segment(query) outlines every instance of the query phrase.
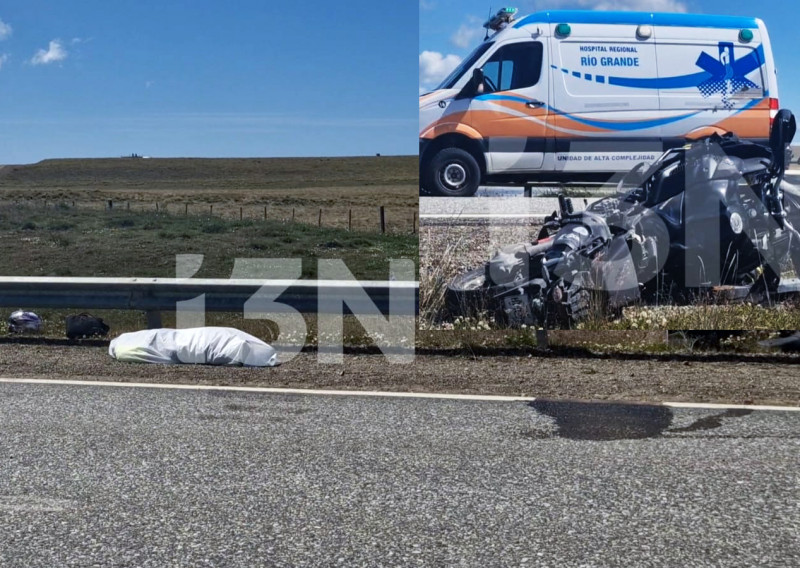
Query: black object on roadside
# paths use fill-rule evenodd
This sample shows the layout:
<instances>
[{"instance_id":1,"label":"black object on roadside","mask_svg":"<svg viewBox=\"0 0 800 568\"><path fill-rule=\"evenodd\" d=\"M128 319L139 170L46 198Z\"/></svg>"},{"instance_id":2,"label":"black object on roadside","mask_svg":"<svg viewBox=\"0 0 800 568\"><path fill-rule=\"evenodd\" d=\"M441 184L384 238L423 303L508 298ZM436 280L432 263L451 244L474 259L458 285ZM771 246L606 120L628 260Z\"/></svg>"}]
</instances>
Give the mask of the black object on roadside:
<instances>
[{"instance_id":1,"label":"black object on roadside","mask_svg":"<svg viewBox=\"0 0 800 568\"><path fill-rule=\"evenodd\" d=\"M66 316L66 334L69 339L75 339L99 336L106 336L110 330L110 326L101 319L86 313L75 315Z\"/></svg>"},{"instance_id":2,"label":"black object on roadside","mask_svg":"<svg viewBox=\"0 0 800 568\"><path fill-rule=\"evenodd\" d=\"M796 331L792 332L781 332L778 338L763 341L758 343L763 347L778 349L784 352L800 352L800 331Z\"/></svg>"}]
</instances>

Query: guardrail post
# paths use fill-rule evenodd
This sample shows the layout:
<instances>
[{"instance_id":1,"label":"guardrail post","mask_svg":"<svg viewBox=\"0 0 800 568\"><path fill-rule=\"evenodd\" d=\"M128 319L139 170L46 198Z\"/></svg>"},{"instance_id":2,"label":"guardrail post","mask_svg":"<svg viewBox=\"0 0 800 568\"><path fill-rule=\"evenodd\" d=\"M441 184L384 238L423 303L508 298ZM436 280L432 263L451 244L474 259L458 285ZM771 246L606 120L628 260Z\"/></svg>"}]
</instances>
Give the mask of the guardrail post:
<instances>
[{"instance_id":1,"label":"guardrail post","mask_svg":"<svg viewBox=\"0 0 800 568\"><path fill-rule=\"evenodd\" d=\"M162 322L161 312L159 311L149 310L145 312L146 318L146 324L148 329L158 329L163 327Z\"/></svg>"},{"instance_id":2,"label":"guardrail post","mask_svg":"<svg viewBox=\"0 0 800 568\"><path fill-rule=\"evenodd\" d=\"M526 183L524 187L524 190L523 195L528 198L532 197L532 184L528 183Z\"/></svg>"}]
</instances>

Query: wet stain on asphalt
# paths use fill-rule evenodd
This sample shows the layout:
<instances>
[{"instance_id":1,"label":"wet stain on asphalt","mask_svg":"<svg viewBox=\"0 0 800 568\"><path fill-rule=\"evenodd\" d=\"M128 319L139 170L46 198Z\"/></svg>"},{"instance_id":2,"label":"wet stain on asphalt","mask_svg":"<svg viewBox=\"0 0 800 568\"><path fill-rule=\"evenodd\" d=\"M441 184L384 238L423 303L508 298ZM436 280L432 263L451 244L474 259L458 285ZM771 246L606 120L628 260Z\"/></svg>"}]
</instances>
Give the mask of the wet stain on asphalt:
<instances>
[{"instance_id":1,"label":"wet stain on asphalt","mask_svg":"<svg viewBox=\"0 0 800 568\"><path fill-rule=\"evenodd\" d=\"M673 414L669 407L640 405L626 405L606 403L589 403L536 400L528 404L538 412L554 419L557 427L556 436L573 440L602 441L642 439L658 437L671 425Z\"/></svg>"},{"instance_id":2,"label":"wet stain on asphalt","mask_svg":"<svg viewBox=\"0 0 800 568\"><path fill-rule=\"evenodd\" d=\"M741 418L752 414L752 409L730 409L718 414L702 417L685 427L670 429L674 416L673 412L669 407L649 405L573 402L561 401L536 400L528 404L536 411L555 420L556 430L553 434L547 431L533 428L519 432L520 436L530 439L541 440L554 436L574 440L597 441L630 440L654 438L667 434L689 434L717 429L722 426L724 419ZM694 437L719 438L744 438L749 436L718 435L694 436Z\"/></svg>"},{"instance_id":3,"label":"wet stain on asphalt","mask_svg":"<svg viewBox=\"0 0 800 568\"><path fill-rule=\"evenodd\" d=\"M752 414L753 410L749 409L730 409L720 414L704 417L696 420L687 427L679 428L669 430L669 433L695 432L698 431L715 429L721 427L723 418L740 418Z\"/></svg>"}]
</instances>

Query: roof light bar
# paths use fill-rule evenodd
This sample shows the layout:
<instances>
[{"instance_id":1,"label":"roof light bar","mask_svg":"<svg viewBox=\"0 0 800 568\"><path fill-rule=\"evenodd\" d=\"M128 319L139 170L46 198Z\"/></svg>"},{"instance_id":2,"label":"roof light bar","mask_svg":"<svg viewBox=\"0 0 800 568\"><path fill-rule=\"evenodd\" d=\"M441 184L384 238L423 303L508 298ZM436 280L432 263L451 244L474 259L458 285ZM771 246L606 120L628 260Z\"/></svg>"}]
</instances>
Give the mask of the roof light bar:
<instances>
[{"instance_id":1,"label":"roof light bar","mask_svg":"<svg viewBox=\"0 0 800 568\"><path fill-rule=\"evenodd\" d=\"M502 29L513 21L518 10L512 7L505 7L500 9L497 13L484 23L483 27L494 31L498 31Z\"/></svg>"}]
</instances>

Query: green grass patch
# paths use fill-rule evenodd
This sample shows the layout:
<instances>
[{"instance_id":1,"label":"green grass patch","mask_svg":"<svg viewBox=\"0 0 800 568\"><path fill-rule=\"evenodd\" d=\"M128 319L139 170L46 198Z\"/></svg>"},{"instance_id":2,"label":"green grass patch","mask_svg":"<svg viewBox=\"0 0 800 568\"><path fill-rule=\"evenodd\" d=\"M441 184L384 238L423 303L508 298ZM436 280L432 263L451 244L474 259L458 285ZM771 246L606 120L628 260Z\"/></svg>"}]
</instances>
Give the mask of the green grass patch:
<instances>
[{"instance_id":1,"label":"green grass patch","mask_svg":"<svg viewBox=\"0 0 800 568\"><path fill-rule=\"evenodd\" d=\"M341 259L358 279L382 280L389 278L389 260L405 258L418 263L418 241L416 235L367 233L289 223L276 220L237 220L120 210L94 211L78 208L43 209L27 205L16 205L4 209L0 215L0 274L8 276L130 276L175 277L175 254L204 254L206 259L196 277L229 278L235 258L303 258L303 278L316 278L317 258Z\"/></svg>"}]
</instances>

